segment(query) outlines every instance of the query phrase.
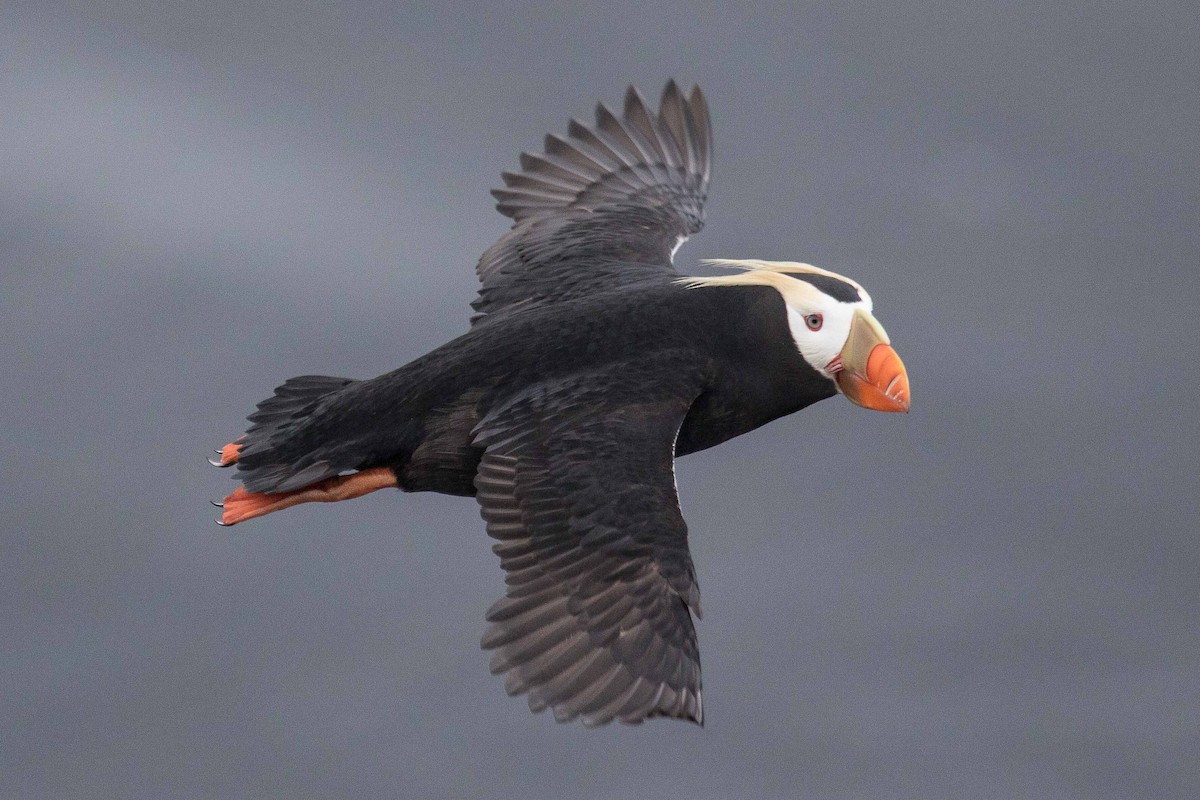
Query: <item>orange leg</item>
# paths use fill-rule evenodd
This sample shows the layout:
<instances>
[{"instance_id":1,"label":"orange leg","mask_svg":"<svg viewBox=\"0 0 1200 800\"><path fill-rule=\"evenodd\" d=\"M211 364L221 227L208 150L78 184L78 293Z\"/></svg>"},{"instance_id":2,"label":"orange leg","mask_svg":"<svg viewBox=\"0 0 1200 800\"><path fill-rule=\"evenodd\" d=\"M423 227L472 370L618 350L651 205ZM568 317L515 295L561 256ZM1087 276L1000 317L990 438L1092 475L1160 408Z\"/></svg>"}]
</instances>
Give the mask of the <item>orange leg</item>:
<instances>
[{"instance_id":1,"label":"orange leg","mask_svg":"<svg viewBox=\"0 0 1200 800\"><path fill-rule=\"evenodd\" d=\"M218 451L219 455L218 459L209 459L209 463L215 466L222 467L227 467L236 463L242 444L243 440L239 439L226 445Z\"/></svg>"},{"instance_id":2,"label":"orange leg","mask_svg":"<svg viewBox=\"0 0 1200 800\"><path fill-rule=\"evenodd\" d=\"M334 502L355 498L380 489L398 487L396 475L390 468L378 467L346 476L331 478L293 492L275 493L251 493L240 487L224 499L222 516L219 525L228 526L302 503L313 502Z\"/></svg>"}]
</instances>

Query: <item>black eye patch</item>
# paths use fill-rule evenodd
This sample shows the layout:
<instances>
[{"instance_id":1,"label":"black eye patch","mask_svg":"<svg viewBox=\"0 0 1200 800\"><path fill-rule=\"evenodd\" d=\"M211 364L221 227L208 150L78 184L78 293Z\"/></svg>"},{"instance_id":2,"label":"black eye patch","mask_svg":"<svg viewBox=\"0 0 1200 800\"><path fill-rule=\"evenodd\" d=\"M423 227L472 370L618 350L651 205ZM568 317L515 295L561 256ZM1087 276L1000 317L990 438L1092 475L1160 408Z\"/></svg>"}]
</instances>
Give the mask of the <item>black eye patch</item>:
<instances>
[{"instance_id":1,"label":"black eye patch","mask_svg":"<svg viewBox=\"0 0 1200 800\"><path fill-rule=\"evenodd\" d=\"M862 300L858 290L851 284L837 278L821 274L805 273L788 273L792 278L807 282L834 299L844 303L854 303Z\"/></svg>"}]
</instances>

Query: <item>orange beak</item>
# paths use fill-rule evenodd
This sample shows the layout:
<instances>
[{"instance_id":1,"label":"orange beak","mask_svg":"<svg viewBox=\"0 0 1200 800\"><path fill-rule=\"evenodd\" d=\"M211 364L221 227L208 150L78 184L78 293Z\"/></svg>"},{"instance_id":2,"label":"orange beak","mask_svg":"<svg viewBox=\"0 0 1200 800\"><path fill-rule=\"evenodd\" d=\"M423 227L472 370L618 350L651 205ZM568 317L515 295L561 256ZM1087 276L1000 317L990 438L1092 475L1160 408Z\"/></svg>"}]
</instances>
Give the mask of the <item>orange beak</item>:
<instances>
[{"instance_id":1,"label":"orange beak","mask_svg":"<svg viewBox=\"0 0 1200 800\"><path fill-rule=\"evenodd\" d=\"M894 349L881 325L866 311L857 309L847 340L839 357L843 368L835 377L838 387L849 400L865 408L889 412L907 412L910 407L910 392L907 374L902 361Z\"/></svg>"}]
</instances>

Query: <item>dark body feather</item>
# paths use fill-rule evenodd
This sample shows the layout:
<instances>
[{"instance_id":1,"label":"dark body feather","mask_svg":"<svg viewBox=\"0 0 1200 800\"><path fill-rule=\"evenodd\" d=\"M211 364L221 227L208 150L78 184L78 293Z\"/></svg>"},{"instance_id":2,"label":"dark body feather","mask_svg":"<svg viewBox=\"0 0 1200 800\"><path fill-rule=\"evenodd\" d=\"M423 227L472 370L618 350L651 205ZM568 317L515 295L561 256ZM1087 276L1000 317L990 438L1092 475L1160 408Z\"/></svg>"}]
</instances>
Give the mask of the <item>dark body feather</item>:
<instances>
[{"instance_id":1,"label":"dark body feather","mask_svg":"<svg viewBox=\"0 0 1200 800\"><path fill-rule=\"evenodd\" d=\"M531 709L551 708L559 721L581 718L588 725L665 716L703 722L700 664L691 614L700 612L699 593L674 484L673 457L713 446L836 393L831 382L817 373L792 346L782 297L770 287L684 288L674 283L657 283L536 307L499 317L391 373L334 388L276 439L257 440L252 432L238 464L240 478L255 491L275 491L292 479L386 465L395 471L401 489L475 496L508 576L506 596L491 608L484 646L495 650L492 671L507 673L506 690L528 694Z\"/></svg>"},{"instance_id":2,"label":"dark body feather","mask_svg":"<svg viewBox=\"0 0 1200 800\"><path fill-rule=\"evenodd\" d=\"M395 469L402 489L473 496L473 479L483 449L472 443L472 430L491 410L528 386L591 374L603 388L610 407L636 403L655 386L670 384L675 394L692 398L674 447L677 456L711 447L837 393L832 383L814 371L792 346L782 299L774 289L753 286L687 289L671 283L657 283L584 297L513 314L480 326L398 369L372 379L349 382L326 395L277 440L258 441L253 431L238 463L238 477L251 492L287 491L291 477L322 463L322 474L305 482L341 472L385 464Z\"/></svg>"}]
</instances>

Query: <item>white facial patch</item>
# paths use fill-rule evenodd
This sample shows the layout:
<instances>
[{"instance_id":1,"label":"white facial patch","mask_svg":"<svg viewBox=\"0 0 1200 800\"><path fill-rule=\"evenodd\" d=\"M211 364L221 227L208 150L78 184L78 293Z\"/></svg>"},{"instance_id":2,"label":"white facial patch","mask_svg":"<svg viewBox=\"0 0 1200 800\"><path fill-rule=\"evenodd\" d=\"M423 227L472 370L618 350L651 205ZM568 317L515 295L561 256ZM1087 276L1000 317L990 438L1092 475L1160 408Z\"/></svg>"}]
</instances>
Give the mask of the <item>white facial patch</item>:
<instances>
[{"instance_id":1,"label":"white facial patch","mask_svg":"<svg viewBox=\"0 0 1200 800\"><path fill-rule=\"evenodd\" d=\"M705 263L747 270L741 274L725 276L684 278L678 282L689 287L711 286L762 285L774 287L784 298L790 332L800 353L811 366L827 378L832 378L840 368L840 363L835 362L847 342L856 309L862 308L869 316L873 310L872 298L857 282L832 272L797 262L776 262L753 260L706 259ZM861 299L853 302L842 302L826 294L811 283L791 276L793 274L818 275L843 281L853 287ZM820 315L821 323L818 330L813 330L807 320L813 314Z\"/></svg>"},{"instance_id":2,"label":"white facial patch","mask_svg":"<svg viewBox=\"0 0 1200 800\"><path fill-rule=\"evenodd\" d=\"M865 302L844 303L826 295L810 285L797 281L805 288L798 292L788 292L784 294L789 326L793 338L800 353L811 366L826 377L832 378L837 368L830 369L831 363L838 357L848 338L855 308L865 307L869 311L869 304ZM807 318L815 313L821 315L822 320L820 329L815 331L808 326Z\"/></svg>"}]
</instances>

